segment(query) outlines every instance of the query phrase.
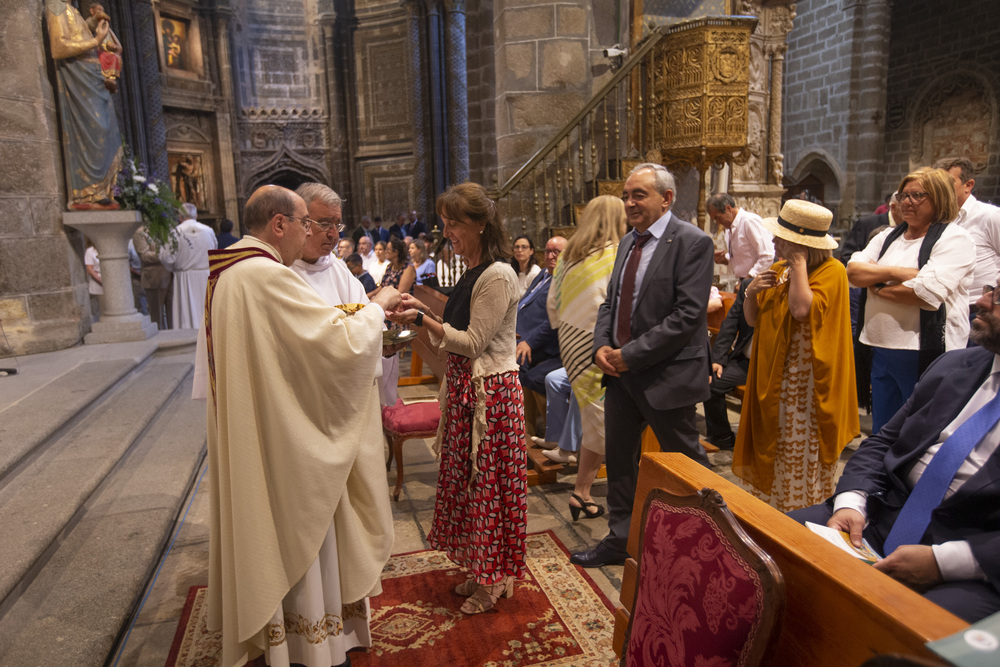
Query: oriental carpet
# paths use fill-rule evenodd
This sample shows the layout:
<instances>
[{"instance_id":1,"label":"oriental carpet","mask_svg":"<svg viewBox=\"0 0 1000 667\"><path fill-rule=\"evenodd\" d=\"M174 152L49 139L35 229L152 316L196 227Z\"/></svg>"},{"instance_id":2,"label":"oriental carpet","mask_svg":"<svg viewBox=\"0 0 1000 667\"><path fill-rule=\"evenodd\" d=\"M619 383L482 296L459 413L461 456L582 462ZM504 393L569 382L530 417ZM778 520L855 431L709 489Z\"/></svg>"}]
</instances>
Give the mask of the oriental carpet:
<instances>
[{"instance_id":1,"label":"oriental carpet","mask_svg":"<svg viewBox=\"0 0 1000 667\"><path fill-rule=\"evenodd\" d=\"M440 552L428 550L392 556L382 572L383 593L372 600L372 648L349 652L352 667L387 666L428 667L444 665L501 667L617 665L612 649L613 619L612 605L583 570L569 563L568 553L550 530L526 536L526 577L516 583L514 598L499 600L494 611L468 617L459 611L463 599L452 592L455 586L470 575L450 561ZM220 644L219 633L209 633L205 625L205 587L192 587L165 667L206 667L216 665ZM250 664L263 667L263 657Z\"/></svg>"}]
</instances>

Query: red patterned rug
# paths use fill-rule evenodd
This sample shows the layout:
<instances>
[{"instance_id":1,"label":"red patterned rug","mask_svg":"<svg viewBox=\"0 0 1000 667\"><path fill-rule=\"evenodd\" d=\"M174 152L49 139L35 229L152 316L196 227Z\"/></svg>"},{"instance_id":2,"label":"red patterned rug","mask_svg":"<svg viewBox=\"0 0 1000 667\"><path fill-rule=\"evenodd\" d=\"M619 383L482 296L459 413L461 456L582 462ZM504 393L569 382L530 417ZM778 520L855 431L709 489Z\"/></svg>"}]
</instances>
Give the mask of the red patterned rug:
<instances>
[{"instance_id":1,"label":"red patterned rug","mask_svg":"<svg viewBox=\"0 0 1000 667\"><path fill-rule=\"evenodd\" d=\"M515 597L498 601L496 611L467 617L458 610L463 600L451 590L468 575L439 552L429 550L393 556L382 572L383 593L372 601L372 648L350 652L352 667L403 665L410 667L450 665L494 665L498 667L612 665L618 664L612 651L613 607L583 569L570 565L567 551L551 531L528 535L526 560L528 575L516 584ZM219 633L209 633L205 625L204 587L191 587L165 667L206 667L217 664ZM262 657L254 665L265 665Z\"/></svg>"}]
</instances>

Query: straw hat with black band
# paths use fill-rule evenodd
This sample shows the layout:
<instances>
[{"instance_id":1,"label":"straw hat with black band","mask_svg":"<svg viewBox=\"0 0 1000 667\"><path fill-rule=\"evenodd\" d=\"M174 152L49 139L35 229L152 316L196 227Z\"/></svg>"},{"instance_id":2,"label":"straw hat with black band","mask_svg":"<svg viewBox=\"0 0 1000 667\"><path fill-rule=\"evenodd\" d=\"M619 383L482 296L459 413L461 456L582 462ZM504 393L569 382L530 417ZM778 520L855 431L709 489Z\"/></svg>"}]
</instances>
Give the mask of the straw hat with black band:
<instances>
[{"instance_id":1,"label":"straw hat with black band","mask_svg":"<svg viewBox=\"0 0 1000 667\"><path fill-rule=\"evenodd\" d=\"M796 244L812 248L834 250L840 245L828 232L833 216L832 212L824 207L805 200L791 199L784 203L777 218L764 218L761 223L775 236Z\"/></svg>"}]
</instances>

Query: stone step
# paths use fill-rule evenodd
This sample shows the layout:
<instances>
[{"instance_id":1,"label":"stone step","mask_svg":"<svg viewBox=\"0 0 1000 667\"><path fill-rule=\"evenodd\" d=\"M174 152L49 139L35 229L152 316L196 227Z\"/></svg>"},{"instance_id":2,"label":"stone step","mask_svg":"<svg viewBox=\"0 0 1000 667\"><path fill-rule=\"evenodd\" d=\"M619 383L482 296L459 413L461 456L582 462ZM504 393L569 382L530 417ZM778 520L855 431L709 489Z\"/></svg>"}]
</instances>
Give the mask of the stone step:
<instances>
[{"instance_id":1,"label":"stone step","mask_svg":"<svg viewBox=\"0 0 1000 667\"><path fill-rule=\"evenodd\" d=\"M0 619L0 665L46 666L55 664L104 665L119 634L151 576L176 523L205 453L205 403L189 399L192 379L182 363L149 368L164 386L175 387L149 426L92 495L46 563ZM149 386L128 389L130 395ZM179 372L182 383L173 382ZM125 404L126 394L117 399Z\"/></svg>"},{"instance_id":2,"label":"stone step","mask_svg":"<svg viewBox=\"0 0 1000 667\"><path fill-rule=\"evenodd\" d=\"M0 412L0 477L0 481L21 461L111 388L136 367L138 363L133 359L112 360L84 362L64 373Z\"/></svg>"},{"instance_id":3,"label":"stone step","mask_svg":"<svg viewBox=\"0 0 1000 667\"><path fill-rule=\"evenodd\" d=\"M90 408L89 413L31 460L6 478L0 492L0 562L0 613L10 604L8 597L29 583L31 572L38 569L50 547L72 522L80 509L131 446L142 434L185 377L190 374L192 363L149 363Z\"/></svg>"}]
</instances>

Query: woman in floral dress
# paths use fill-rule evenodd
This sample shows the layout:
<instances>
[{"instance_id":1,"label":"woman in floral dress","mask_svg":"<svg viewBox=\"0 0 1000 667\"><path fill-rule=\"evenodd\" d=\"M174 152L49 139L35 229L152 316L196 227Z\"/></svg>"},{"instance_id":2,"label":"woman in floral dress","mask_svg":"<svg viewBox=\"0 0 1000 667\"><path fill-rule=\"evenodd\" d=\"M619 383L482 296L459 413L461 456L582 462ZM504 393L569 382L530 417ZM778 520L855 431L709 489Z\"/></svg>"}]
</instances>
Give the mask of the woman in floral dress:
<instances>
[{"instance_id":1,"label":"woman in floral dress","mask_svg":"<svg viewBox=\"0 0 1000 667\"><path fill-rule=\"evenodd\" d=\"M497 208L481 186L470 182L450 187L437 200L436 209L444 224L444 236L450 240L455 253L463 257L468 267L451 293L442 318L436 318L417 298L404 294L401 309L388 315L396 323L426 327L432 344L448 353L441 393L442 417L435 446L441 458L434 519L428 543L471 572L473 576L458 586L454 592L467 598L460 611L471 615L492 609L501 596L512 597L514 581L525 573L526 489L526 458L522 393L515 356L518 279L507 260L511 255L510 241L500 221Z\"/></svg>"}]
</instances>

